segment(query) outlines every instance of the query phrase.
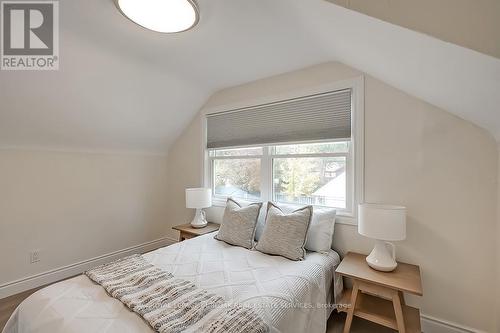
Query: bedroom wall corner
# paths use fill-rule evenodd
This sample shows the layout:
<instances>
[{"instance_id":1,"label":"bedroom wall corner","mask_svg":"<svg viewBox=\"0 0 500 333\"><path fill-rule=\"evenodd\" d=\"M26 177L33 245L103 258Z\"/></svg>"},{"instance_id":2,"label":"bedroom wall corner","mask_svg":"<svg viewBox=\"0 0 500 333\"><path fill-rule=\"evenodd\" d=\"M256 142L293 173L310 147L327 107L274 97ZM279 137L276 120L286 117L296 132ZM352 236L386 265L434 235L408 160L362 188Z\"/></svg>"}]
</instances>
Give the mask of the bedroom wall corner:
<instances>
[{"instance_id":1,"label":"bedroom wall corner","mask_svg":"<svg viewBox=\"0 0 500 333\"><path fill-rule=\"evenodd\" d=\"M117 255L165 245L171 241L165 237L167 230L166 222L168 218L167 157L163 154L79 152L48 150L0 149L0 261L2 265L0 272L0 294L8 295L77 274L98 262ZM40 249L40 261L30 264L30 251Z\"/></svg>"},{"instance_id":2,"label":"bedroom wall corner","mask_svg":"<svg viewBox=\"0 0 500 333\"><path fill-rule=\"evenodd\" d=\"M365 75L365 200L369 202L385 202L408 206L408 238L397 244L399 260L419 264L423 273L424 298L409 298L408 303L420 306L424 318L438 322L445 326L491 332L495 330L495 293L487 286L496 285L495 265L490 264L496 260L495 230L497 223L497 144L490 134L481 128L354 69L337 62L330 62L225 89L214 94L172 147L168 156L170 211L173 223L186 223L192 216L192 212L184 208L184 188L191 186L200 186L202 182L203 156L201 152L202 133L201 120L207 110L256 100L288 92L350 79ZM350 251L369 253L374 241L358 235L356 225L337 224L334 239L334 246L341 254ZM221 208L214 208L207 216L220 219Z\"/></svg>"},{"instance_id":3,"label":"bedroom wall corner","mask_svg":"<svg viewBox=\"0 0 500 333\"><path fill-rule=\"evenodd\" d=\"M202 123L198 116L196 117L181 134L170 148L167 158L167 169L169 170L168 185L168 207L169 217L167 221L168 235L178 239L179 233L172 229L173 226L188 223L194 218L194 210L186 208L185 193L186 188L203 186L202 171L203 159L202 138L200 133L202 132Z\"/></svg>"}]
</instances>

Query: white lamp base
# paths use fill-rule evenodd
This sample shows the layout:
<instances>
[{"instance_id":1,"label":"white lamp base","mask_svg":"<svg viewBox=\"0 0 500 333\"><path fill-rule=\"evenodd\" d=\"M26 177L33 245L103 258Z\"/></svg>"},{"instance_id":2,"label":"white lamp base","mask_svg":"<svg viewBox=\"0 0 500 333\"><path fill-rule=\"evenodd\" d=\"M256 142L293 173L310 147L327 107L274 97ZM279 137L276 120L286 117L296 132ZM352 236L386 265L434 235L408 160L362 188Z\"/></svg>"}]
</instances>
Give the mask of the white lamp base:
<instances>
[{"instance_id":1,"label":"white lamp base","mask_svg":"<svg viewBox=\"0 0 500 333\"><path fill-rule=\"evenodd\" d=\"M393 244L379 240L376 240L375 246L371 252L369 256L366 257L366 261L370 267L376 270L387 272L393 271L397 267L397 263L395 260L395 248ZM392 250L389 250L388 246L392 246Z\"/></svg>"},{"instance_id":2,"label":"white lamp base","mask_svg":"<svg viewBox=\"0 0 500 333\"><path fill-rule=\"evenodd\" d=\"M202 209L196 209L196 214L194 218L191 223L191 226L194 228L202 228L206 226L207 224L205 213Z\"/></svg>"}]
</instances>

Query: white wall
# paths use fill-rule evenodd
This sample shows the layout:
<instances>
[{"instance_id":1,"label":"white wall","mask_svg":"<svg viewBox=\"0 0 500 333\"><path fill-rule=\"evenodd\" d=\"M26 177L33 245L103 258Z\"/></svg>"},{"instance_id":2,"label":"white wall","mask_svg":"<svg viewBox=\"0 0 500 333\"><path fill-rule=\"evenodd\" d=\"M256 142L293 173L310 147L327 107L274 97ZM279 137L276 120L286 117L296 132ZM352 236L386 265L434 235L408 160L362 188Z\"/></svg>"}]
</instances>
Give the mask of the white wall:
<instances>
[{"instance_id":1,"label":"white wall","mask_svg":"<svg viewBox=\"0 0 500 333\"><path fill-rule=\"evenodd\" d=\"M496 234L497 246L496 253L497 257L496 264L497 271L496 272L496 282L497 280L496 287L496 314L497 324L496 322L497 333L500 333L500 284L497 282L500 281L500 143L498 146L498 157L499 155L498 164L498 168L497 191L497 219Z\"/></svg>"},{"instance_id":2,"label":"white wall","mask_svg":"<svg viewBox=\"0 0 500 333\"><path fill-rule=\"evenodd\" d=\"M0 150L0 285L29 276L160 238L166 234L168 228L166 204L167 200L167 156L127 154L76 153L43 151L11 150ZM41 261L34 264L29 263L29 250L41 249Z\"/></svg>"},{"instance_id":3,"label":"white wall","mask_svg":"<svg viewBox=\"0 0 500 333\"><path fill-rule=\"evenodd\" d=\"M409 303L421 306L423 314L489 332L495 331L495 294L489 287L496 284L495 275L496 246L495 240L497 193L497 144L487 132L440 109L408 95L367 75L365 85L365 120L366 124L365 169L365 197L367 202L386 202L408 206L408 239L398 244L398 255L400 260L420 265L423 277L424 298L409 298ZM199 114L171 148L168 156L170 224L188 222L193 212L184 208L184 188L202 185L202 137L201 118L206 109L255 99L359 76L360 72L338 63L328 63L223 90L213 95ZM373 241L358 235L356 227L338 224L334 239L335 248L342 253L349 251L370 252ZM208 216L218 216L217 211Z\"/></svg>"},{"instance_id":4,"label":"white wall","mask_svg":"<svg viewBox=\"0 0 500 333\"><path fill-rule=\"evenodd\" d=\"M474 50L500 58L500 43L498 43L500 36L500 2L493 0L478 0L474 1L464 0L421 0L417 1L411 0L387 1L357 0L327 0L345 7L409 29L423 33L454 44L461 45Z\"/></svg>"}]
</instances>

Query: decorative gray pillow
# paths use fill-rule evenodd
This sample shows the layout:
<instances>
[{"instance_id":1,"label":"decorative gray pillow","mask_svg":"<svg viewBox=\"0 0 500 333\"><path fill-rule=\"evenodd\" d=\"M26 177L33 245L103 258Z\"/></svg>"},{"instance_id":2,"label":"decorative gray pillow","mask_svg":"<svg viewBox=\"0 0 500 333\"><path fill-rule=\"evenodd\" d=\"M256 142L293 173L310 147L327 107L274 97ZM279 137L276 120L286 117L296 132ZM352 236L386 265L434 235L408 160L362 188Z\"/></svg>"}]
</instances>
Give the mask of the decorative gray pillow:
<instances>
[{"instance_id":1,"label":"decorative gray pillow","mask_svg":"<svg viewBox=\"0 0 500 333\"><path fill-rule=\"evenodd\" d=\"M289 214L285 214L280 208L269 201L267 208L267 215L264 230L255 248L257 250L264 253L282 256L292 260L303 260L305 256L305 246L307 234L311 219L313 210L313 206L307 206L300 209L296 210Z\"/></svg>"},{"instance_id":2,"label":"decorative gray pillow","mask_svg":"<svg viewBox=\"0 0 500 333\"><path fill-rule=\"evenodd\" d=\"M244 207L232 198L228 198L221 225L215 239L223 241L229 244L244 247L248 249L252 248L254 244L254 239L257 222L262 203L253 203Z\"/></svg>"}]
</instances>

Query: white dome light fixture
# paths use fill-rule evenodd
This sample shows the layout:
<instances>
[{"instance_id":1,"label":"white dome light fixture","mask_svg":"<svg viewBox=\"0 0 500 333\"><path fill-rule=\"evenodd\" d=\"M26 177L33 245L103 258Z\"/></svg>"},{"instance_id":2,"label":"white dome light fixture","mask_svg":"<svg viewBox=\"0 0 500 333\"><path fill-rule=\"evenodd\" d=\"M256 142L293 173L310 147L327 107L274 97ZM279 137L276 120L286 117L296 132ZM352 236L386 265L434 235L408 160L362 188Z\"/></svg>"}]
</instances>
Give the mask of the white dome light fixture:
<instances>
[{"instance_id":1,"label":"white dome light fixture","mask_svg":"<svg viewBox=\"0 0 500 333\"><path fill-rule=\"evenodd\" d=\"M199 19L199 14L197 5L194 0L115 0L118 8L130 20L143 27L157 32L166 33L174 33L186 31L194 27L197 23Z\"/></svg>"}]
</instances>

